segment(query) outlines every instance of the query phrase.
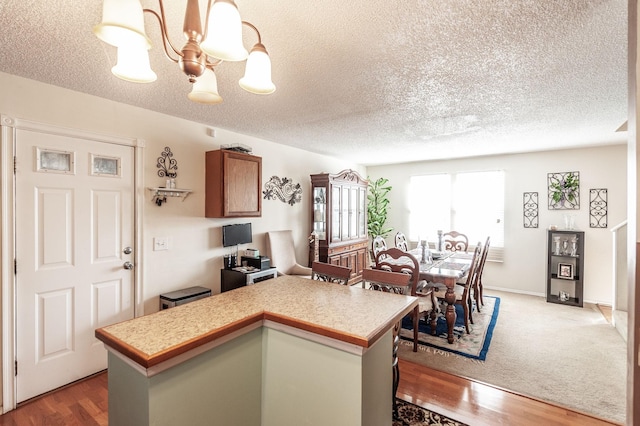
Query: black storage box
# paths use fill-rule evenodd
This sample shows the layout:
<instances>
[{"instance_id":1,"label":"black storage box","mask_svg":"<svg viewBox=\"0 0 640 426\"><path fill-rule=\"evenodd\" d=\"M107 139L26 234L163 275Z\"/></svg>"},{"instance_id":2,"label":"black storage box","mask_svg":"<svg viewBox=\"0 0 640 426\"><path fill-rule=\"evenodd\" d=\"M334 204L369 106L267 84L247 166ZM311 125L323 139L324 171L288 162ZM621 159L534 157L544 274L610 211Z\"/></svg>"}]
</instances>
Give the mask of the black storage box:
<instances>
[{"instance_id":1,"label":"black storage box","mask_svg":"<svg viewBox=\"0 0 640 426\"><path fill-rule=\"evenodd\" d=\"M270 258L266 256L253 257L245 256L241 256L241 265L244 266L246 261L246 265L260 270L269 269L271 266L270 262Z\"/></svg>"},{"instance_id":2,"label":"black storage box","mask_svg":"<svg viewBox=\"0 0 640 426\"><path fill-rule=\"evenodd\" d=\"M212 294L210 289L203 287L196 286L159 295L160 303L160 310L163 310L194 301L203 298L211 296Z\"/></svg>"}]
</instances>

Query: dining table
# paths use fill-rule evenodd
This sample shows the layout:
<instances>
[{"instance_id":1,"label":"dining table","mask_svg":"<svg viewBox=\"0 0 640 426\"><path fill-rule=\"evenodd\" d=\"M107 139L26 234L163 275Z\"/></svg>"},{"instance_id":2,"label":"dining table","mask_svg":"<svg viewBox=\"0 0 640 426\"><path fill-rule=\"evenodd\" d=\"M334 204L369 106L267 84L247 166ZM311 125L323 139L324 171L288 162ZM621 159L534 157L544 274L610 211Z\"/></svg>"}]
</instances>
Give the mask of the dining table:
<instances>
[{"instance_id":1,"label":"dining table","mask_svg":"<svg viewBox=\"0 0 640 426\"><path fill-rule=\"evenodd\" d=\"M431 251L430 256L422 256L421 246L409 252L419 260L420 268L420 279L426 281L430 284L442 284L446 286L446 291L444 300L447 304L445 312L445 317L447 325L447 337L448 343L452 344L454 341L453 331L457 316L455 309L456 296L454 290L456 283L466 276L470 268L473 256L472 253L456 251Z\"/></svg>"}]
</instances>

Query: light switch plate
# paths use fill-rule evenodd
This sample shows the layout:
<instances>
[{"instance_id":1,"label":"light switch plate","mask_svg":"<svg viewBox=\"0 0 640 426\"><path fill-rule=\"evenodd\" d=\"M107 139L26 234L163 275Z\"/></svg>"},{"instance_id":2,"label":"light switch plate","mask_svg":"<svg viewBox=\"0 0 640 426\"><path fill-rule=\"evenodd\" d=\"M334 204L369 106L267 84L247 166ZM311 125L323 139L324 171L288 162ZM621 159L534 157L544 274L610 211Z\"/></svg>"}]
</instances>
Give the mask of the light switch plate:
<instances>
[{"instance_id":1,"label":"light switch plate","mask_svg":"<svg viewBox=\"0 0 640 426\"><path fill-rule=\"evenodd\" d=\"M154 245L153 251L169 250L169 242L167 237L154 237L154 241L153 239Z\"/></svg>"}]
</instances>

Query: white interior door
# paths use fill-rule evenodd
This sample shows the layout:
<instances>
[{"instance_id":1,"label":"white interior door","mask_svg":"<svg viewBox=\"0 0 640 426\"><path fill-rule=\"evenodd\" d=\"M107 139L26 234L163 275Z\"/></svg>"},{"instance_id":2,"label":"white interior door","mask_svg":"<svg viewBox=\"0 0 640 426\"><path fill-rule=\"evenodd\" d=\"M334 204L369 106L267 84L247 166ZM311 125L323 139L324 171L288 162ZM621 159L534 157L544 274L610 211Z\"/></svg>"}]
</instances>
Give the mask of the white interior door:
<instances>
[{"instance_id":1,"label":"white interior door","mask_svg":"<svg viewBox=\"0 0 640 426\"><path fill-rule=\"evenodd\" d=\"M16 259L17 263L16 286L16 401L20 402L106 368L106 349L94 336L95 328L132 318L134 314L134 271L124 268L125 261L133 263L134 255L127 247L134 247L134 169L132 147L24 130L16 130Z\"/></svg>"}]
</instances>

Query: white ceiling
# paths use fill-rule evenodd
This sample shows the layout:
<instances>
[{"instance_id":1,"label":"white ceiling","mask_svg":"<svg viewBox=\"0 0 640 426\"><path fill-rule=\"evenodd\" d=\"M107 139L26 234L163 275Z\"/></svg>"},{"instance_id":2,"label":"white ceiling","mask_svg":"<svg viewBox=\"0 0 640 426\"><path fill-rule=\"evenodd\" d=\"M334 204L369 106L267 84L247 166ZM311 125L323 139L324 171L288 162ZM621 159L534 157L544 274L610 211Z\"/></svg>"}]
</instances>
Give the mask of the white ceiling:
<instances>
[{"instance_id":1,"label":"white ceiling","mask_svg":"<svg viewBox=\"0 0 640 426\"><path fill-rule=\"evenodd\" d=\"M176 64L165 59L157 23L150 14L145 14L146 30L154 44L149 57L159 80L150 84L133 84L116 79L109 70L116 63L115 49L94 37L92 27L101 21L102 0L4 0L0 3L1 71L109 99L311 151L346 158L368 165L619 143L626 141L626 132L614 132L627 119L627 0L432 0L354 0L350 1L236 0L242 18L257 25L272 60L276 93L266 96L248 94L236 84L243 73L243 63L225 63L217 68L218 86L225 103L211 106L193 103L186 98L191 86ZM172 41L179 49L185 41L181 32L186 0L170 0L165 6ZM256 42L255 35L245 30L245 43L248 48ZM144 7L158 10L157 0L141 0Z\"/></svg>"}]
</instances>

